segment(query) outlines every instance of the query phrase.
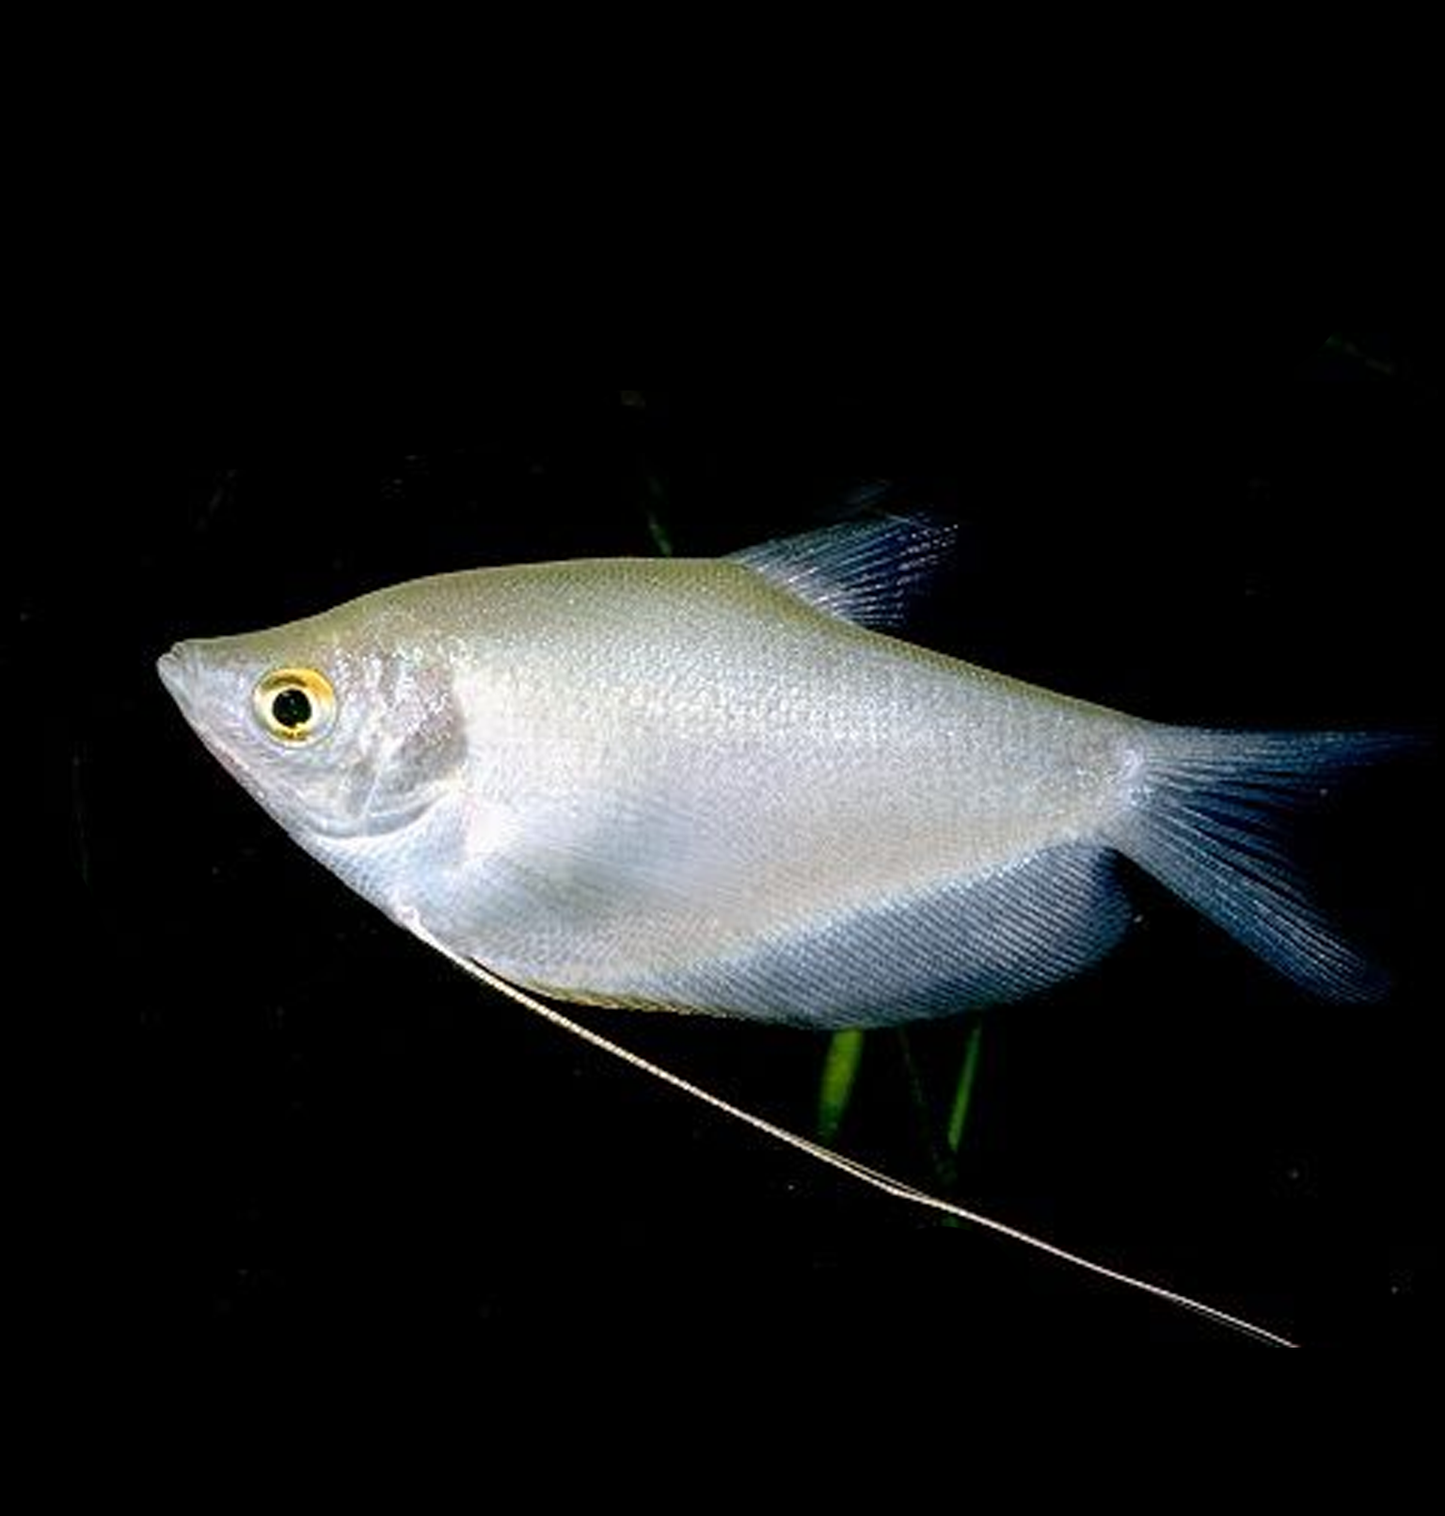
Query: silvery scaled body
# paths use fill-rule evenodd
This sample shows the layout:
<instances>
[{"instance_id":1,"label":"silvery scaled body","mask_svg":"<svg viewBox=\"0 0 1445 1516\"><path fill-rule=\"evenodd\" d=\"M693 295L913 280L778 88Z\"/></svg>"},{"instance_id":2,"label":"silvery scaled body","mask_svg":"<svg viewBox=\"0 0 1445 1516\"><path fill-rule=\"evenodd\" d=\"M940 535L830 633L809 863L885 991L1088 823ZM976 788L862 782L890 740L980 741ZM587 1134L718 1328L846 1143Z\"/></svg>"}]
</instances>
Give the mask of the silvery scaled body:
<instances>
[{"instance_id":1,"label":"silvery scaled body","mask_svg":"<svg viewBox=\"0 0 1445 1516\"><path fill-rule=\"evenodd\" d=\"M901 1022L1019 997L1082 970L1116 942L1129 917L1121 857L1133 859L1291 977L1323 995L1360 999L1379 990L1379 978L1316 911L1276 835L1277 811L1389 744L1363 734L1227 733L1162 726L1026 685L887 636L915 585L947 546L947 532L926 521L896 518L833 528L717 560L607 559L475 570L401 584L268 632L185 642L161 660L161 676L205 744L298 842L388 915L458 957L567 1000L715 1013L825 1027Z\"/></svg>"}]
</instances>

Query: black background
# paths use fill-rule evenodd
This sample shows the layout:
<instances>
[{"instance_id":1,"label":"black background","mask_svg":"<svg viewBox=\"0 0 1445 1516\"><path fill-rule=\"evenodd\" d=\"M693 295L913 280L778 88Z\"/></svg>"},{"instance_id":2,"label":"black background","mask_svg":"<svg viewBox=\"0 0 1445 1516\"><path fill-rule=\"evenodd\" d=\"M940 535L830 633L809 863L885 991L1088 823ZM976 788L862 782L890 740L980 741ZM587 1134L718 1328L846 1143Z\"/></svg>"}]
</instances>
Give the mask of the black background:
<instances>
[{"instance_id":1,"label":"black background","mask_svg":"<svg viewBox=\"0 0 1445 1516\"><path fill-rule=\"evenodd\" d=\"M651 512L681 553L712 554L816 523L873 480L962 524L959 558L914 628L918 640L1057 689L1163 719L1222 725L1436 729L1441 349L1425 331L1337 334L1303 324L1097 346L1021 336L1028 353L973 349L946 383L757 378L630 392L543 381L452 383L441 403L382 418L321 400L289 424L235 424L177 384L118 399L116 416L55 443L11 566L10 695L43 780L20 818L47 930L21 1015L55 1040L55 1089L29 1136L59 1214L50 1235L69 1316L152 1343L264 1331L493 1346L784 1341L816 1331L841 1359L877 1334L944 1364L980 1341L1246 1340L975 1230L950 1227L780 1150L585 1049L469 982L365 906L295 848L203 752L154 678L153 659L179 637L255 629L423 572L517 560L652 551ZM986 1016L977 1097L954 1194L977 1209L1315 1344L1427 1342L1438 1297L1433 1212L1436 831L1431 763L1419 760L1353 798L1320 846L1322 889L1399 976L1385 1004L1345 1009L1310 1002L1158 890L1140 885L1140 926L1106 967L1055 994ZM824 1040L796 1032L587 1012L600 1028L786 1124L808 1127ZM933 1181L896 1038L876 1035L839 1145L928 1186ZM942 1025L913 1034L912 1053L936 1100L945 1101L964 1032Z\"/></svg>"}]
</instances>

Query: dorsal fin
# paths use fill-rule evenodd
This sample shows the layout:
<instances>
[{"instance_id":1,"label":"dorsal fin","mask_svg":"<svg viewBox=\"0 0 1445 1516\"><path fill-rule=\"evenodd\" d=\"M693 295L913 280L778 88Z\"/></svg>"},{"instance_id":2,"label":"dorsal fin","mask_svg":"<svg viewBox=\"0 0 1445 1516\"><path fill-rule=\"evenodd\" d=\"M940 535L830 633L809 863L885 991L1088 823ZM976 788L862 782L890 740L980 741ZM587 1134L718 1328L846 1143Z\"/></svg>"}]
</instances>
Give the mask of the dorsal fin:
<instances>
[{"instance_id":1,"label":"dorsal fin","mask_svg":"<svg viewBox=\"0 0 1445 1516\"><path fill-rule=\"evenodd\" d=\"M849 522L757 545L730 555L731 559L750 566L774 584L819 610L842 619L876 629L894 628L903 622L911 603L950 554L957 530L950 524L923 515L896 515Z\"/></svg>"}]
</instances>

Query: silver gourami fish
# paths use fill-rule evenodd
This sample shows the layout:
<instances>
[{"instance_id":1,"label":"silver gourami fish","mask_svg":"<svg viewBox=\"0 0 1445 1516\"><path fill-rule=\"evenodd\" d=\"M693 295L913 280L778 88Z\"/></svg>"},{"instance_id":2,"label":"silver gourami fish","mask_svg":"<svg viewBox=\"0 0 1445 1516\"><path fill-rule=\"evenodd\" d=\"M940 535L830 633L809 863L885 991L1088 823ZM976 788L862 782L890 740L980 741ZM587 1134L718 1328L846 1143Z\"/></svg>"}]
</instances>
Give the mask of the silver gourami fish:
<instances>
[{"instance_id":1,"label":"silver gourami fish","mask_svg":"<svg viewBox=\"0 0 1445 1516\"><path fill-rule=\"evenodd\" d=\"M1081 971L1115 944L1130 919L1123 858L1143 868L1287 976L1322 996L1353 1001L1377 994L1382 979L1313 906L1276 827L1285 811L1391 743L1366 734L1225 732L1160 725L1034 687L888 636L913 592L949 548L950 531L925 519L889 518L833 527L714 560L617 558L490 568L405 582L273 630L180 643L158 663L163 681L206 746L299 844L390 917L460 960L565 1001L712 1013L825 1028L897 1023L1020 998Z\"/></svg>"}]
</instances>

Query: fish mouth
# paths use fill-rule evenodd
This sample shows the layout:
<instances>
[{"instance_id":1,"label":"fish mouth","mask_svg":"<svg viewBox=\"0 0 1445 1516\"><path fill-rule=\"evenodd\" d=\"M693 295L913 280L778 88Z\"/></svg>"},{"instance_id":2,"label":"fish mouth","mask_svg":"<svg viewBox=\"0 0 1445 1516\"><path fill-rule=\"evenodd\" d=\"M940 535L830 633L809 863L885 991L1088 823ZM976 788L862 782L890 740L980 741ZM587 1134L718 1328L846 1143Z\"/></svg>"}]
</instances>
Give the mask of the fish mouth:
<instances>
[{"instance_id":1,"label":"fish mouth","mask_svg":"<svg viewBox=\"0 0 1445 1516\"><path fill-rule=\"evenodd\" d=\"M156 659L156 671L162 683L179 708L183 717L208 749L234 774L245 782L240 768L212 731L212 723L205 719L203 706L196 697L201 686L199 681L200 665L192 643L180 642Z\"/></svg>"},{"instance_id":2,"label":"fish mouth","mask_svg":"<svg viewBox=\"0 0 1445 1516\"><path fill-rule=\"evenodd\" d=\"M156 662L157 673L167 690L182 708L186 708L186 661L184 644L177 644L172 650L161 655Z\"/></svg>"}]
</instances>

